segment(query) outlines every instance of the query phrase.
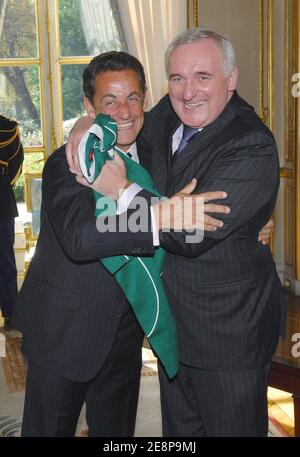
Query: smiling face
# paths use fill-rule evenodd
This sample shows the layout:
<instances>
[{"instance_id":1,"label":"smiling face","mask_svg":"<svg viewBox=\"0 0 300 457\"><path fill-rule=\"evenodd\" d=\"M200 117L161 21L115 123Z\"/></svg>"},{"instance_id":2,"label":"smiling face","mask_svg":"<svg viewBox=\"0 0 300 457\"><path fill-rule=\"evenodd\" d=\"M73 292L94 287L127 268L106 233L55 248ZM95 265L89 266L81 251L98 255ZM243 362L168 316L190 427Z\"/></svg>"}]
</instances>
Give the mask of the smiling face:
<instances>
[{"instance_id":1,"label":"smiling face","mask_svg":"<svg viewBox=\"0 0 300 457\"><path fill-rule=\"evenodd\" d=\"M190 127L201 128L211 123L221 114L232 95L237 83L237 67L233 68L229 76L225 76L223 65L223 56L221 51L217 44L210 39L204 39L194 43L181 45L175 48L170 57L169 62L169 94L172 105L176 113L182 122Z\"/></svg>"},{"instance_id":2,"label":"smiling face","mask_svg":"<svg viewBox=\"0 0 300 457\"><path fill-rule=\"evenodd\" d=\"M109 115L117 122L118 130L117 146L121 149L125 151L135 142L137 137L143 126L144 120L144 110L146 107L146 98L143 92L138 74L133 70L128 69L119 71L108 71L98 74L95 79L94 94L93 105L86 96L84 101L88 116L94 118L97 114L102 113Z\"/></svg>"}]
</instances>

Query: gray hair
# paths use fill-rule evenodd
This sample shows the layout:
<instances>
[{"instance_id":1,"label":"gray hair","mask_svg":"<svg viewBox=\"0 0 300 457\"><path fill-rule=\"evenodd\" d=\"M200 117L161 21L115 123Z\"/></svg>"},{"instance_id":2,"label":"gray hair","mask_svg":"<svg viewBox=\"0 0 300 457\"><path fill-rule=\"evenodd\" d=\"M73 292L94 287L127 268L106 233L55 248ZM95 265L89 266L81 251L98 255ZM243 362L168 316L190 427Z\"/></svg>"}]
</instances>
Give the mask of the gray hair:
<instances>
[{"instance_id":1,"label":"gray hair","mask_svg":"<svg viewBox=\"0 0 300 457\"><path fill-rule=\"evenodd\" d=\"M223 56L223 69L226 77L229 76L233 68L236 64L236 60L235 51L233 46L230 42L227 37L206 29L201 27L197 28L191 28L178 35L170 44L167 49L165 53L165 65L167 77L169 72L169 63L171 55L176 48L181 45L192 44L200 41L203 39L209 39L213 41L217 44L221 51Z\"/></svg>"}]
</instances>

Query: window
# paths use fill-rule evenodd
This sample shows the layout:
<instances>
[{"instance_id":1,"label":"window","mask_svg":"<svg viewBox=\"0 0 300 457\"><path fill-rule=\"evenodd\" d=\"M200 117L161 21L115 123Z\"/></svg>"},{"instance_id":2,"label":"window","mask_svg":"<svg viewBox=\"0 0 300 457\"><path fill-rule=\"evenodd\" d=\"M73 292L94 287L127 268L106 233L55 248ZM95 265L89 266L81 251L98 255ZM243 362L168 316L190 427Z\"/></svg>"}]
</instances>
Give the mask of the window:
<instances>
[{"instance_id":1,"label":"window","mask_svg":"<svg viewBox=\"0 0 300 457\"><path fill-rule=\"evenodd\" d=\"M117 4L117 0L0 0L0 99L1 113L19 122L25 153L24 172L38 172L42 170L45 157L64 142L77 117L83 114L84 110L82 100L82 72L93 56L108 50L127 50ZM20 179L15 189L18 201L24 199L23 180Z\"/></svg>"}]
</instances>

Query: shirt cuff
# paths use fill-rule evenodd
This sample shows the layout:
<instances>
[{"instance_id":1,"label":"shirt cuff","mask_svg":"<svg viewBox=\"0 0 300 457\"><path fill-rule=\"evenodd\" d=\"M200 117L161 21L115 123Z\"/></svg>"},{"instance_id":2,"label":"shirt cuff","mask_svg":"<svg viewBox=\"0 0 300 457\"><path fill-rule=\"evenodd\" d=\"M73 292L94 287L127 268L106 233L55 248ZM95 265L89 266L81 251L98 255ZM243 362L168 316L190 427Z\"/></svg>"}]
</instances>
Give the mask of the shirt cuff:
<instances>
[{"instance_id":1,"label":"shirt cuff","mask_svg":"<svg viewBox=\"0 0 300 457\"><path fill-rule=\"evenodd\" d=\"M143 188L139 185L135 183L133 183L122 193L120 198L117 202L117 215L121 215L119 214L126 212L131 202L134 198ZM152 225L153 240L153 244L154 246L158 246L160 245L159 238L159 234L156 226L155 217L153 212L153 208L150 206L151 221Z\"/></svg>"},{"instance_id":2,"label":"shirt cuff","mask_svg":"<svg viewBox=\"0 0 300 457\"><path fill-rule=\"evenodd\" d=\"M117 215L119 215L122 213L126 212L131 202L134 198L143 188L137 184L133 182L128 188L124 190L119 199L117 202Z\"/></svg>"},{"instance_id":3,"label":"shirt cuff","mask_svg":"<svg viewBox=\"0 0 300 457\"><path fill-rule=\"evenodd\" d=\"M150 205L151 218L152 228L153 240L153 244L154 246L158 246L160 245L159 236L158 230L157 230L153 207L151 206Z\"/></svg>"}]
</instances>

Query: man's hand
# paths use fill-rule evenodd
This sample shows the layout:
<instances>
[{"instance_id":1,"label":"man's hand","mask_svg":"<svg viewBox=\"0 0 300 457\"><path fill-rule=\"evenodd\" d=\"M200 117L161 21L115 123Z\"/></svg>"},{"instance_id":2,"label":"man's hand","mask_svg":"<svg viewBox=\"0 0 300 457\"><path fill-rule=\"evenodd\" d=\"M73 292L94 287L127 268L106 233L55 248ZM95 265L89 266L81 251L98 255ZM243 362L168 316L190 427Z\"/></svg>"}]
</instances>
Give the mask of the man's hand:
<instances>
[{"instance_id":1,"label":"man's hand","mask_svg":"<svg viewBox=\"0 0 300 457\"><path fill-rule=\"evenodd\" d=\"M259 235L258 240L263 243L262 244L266 245L269 243L271 234L274 230L274 222L271 218L267 223L261 230L259 233Z\"/></svg>"},{"instance_id":2,"label":"man's hand","mask_svg":"<svg viewBox=\"0 0 300 457\"><path fill-rule=\"evenodd\" d=\"M78 152L78 147L81 140L85 132L90 128L93 123L93 120L87 116L83 116L76 121L71 131L67 141L66 148L66 153L67 159L69 166L70 171L75 174L81 174L81 171L79 163Z\"/></svg>"},{"instance_id":3,"label":"man's hand","mask_svg":"<svg viewBox=\"0 0 300 457\"><path fill-rule=\"evenodd\" d=\"M223 199L227 197L227 193L220 191L208 192L201 194L190 195L195 189L197 181L194 179L179 192L172 197L152 207L156 224L158 230L168 229L181 230L189 230L197 228L208 231L214 231L218 228L223 226L223 222L210 216L206 213L212 212L217 213L226 214L230 212L230 207L206 202L218 199Z\"/></svg>"},{"instance_id":4,"label":"man's hand","mask_svg":"<svg viewBox=\"0 0 300 457\"><path fill-rule=\"evenodd\" d=\"M118 200L123 191L128 187L130 183L127 178L126 171L125 163L118 153L115 153L115 157L114 160L107 160L105 164L102 168L100 174L92 184L88 184L84 177L77 175L76 178L77 182L96 191L101 194L113 198L114 200Z\"/></svg>"}]
</instances>

